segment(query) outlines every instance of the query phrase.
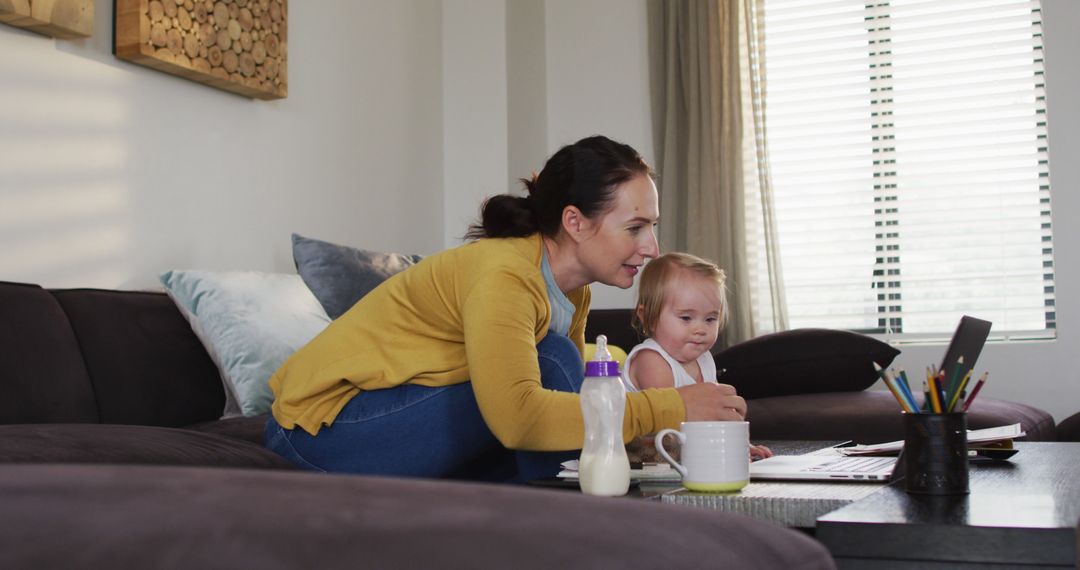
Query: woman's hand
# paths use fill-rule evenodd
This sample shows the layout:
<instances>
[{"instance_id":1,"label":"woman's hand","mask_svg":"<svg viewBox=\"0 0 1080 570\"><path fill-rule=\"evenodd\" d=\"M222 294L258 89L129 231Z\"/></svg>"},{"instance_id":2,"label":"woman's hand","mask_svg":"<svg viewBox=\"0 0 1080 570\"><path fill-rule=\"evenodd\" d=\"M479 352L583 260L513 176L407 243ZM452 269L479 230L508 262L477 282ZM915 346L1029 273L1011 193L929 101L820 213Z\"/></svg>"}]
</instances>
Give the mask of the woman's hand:
<instances>
[{"instance_id":1,"label":"woman's hand","mask_svg":"<svg viewBox=\"0 0 1080 570\"><path fill-rule=\"evenodd\" d=\"M745 400L737 395L734 387L726 384L698 383L693 385L676 388L684 402L686 421L739 421L744 420L747 409Z\"/></svg>"},{"instance_id":2,"label":"woman's hand","mask_svg":"<svg viewBox=\"0 0 1080 570\"><path fill-rule=\"evenodd\" d=\"M751 445L749 451L750 456L752 460L759 459L763 459L768 458L774 456L774 453L767 446L759 445Z\"/></svg>"}]
</instances>

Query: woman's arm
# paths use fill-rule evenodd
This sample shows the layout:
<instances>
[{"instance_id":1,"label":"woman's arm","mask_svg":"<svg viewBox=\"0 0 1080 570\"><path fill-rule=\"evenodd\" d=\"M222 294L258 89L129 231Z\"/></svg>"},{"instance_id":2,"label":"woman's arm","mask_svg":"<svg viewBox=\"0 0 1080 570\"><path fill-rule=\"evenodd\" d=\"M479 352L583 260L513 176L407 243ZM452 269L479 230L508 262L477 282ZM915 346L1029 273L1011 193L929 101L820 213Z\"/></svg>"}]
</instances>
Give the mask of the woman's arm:
<instances>
[{"instance_id":1,"label":"woman's arm","mask_svg":"<svg viewBox=\"0 0 1080 570\"><path fill-rule=\"evenodd\" d=\"M547 297L543 284L507 267L476 282L461 306L469 372L480 411L489 428L502 445L511 449L545 451L581 449L584 431L579 395L573 393L548 390L541 385L536 346L538 331L547 312ZM629 394L624 423L624 441L645 433L653 433L664 427L676 427L684 418L684 406L679 394L670 389Z\"/></svg>"}]
</instances>

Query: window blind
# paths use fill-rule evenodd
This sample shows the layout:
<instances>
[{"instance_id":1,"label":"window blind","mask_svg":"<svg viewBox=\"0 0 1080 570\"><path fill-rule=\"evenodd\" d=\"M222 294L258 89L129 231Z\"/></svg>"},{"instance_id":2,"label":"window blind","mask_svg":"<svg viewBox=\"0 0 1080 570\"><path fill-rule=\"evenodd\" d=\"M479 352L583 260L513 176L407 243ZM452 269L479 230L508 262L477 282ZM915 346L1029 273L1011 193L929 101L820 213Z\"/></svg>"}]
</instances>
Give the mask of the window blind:
<instances>
[{"instance_id":1,"label":"window blind","mask_svg":"<svg viewBox=\"0 0 1080 570\"><path fill-rule=\"evenodd\" d=\"M995 336L1034 338L1054 336L1054 287L1040 3L1036 0L765 0L765 116L785 290L791 327L839 328L898 336L899 340L949 336L964 313L993 321Z\"/></svg>"}]
</instances>

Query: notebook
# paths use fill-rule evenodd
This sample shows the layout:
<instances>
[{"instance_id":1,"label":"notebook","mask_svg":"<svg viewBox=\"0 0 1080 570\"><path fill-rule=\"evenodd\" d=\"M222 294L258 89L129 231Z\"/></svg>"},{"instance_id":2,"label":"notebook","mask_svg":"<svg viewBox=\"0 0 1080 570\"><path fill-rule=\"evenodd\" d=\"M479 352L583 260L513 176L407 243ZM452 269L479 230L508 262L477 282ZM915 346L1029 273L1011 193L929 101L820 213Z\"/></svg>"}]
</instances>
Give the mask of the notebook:
<instances>
[{"instance_id":1,"label":"notebook","mask_svg":"<svg viewBox=\"0 0 1080 570\"><path fill-rule=\"evenodd\" d=\"M872 481L888 481L897 463L897 457L863 456L849 456L840 452L840 445L799 456L778 456L751 463L751 479L762 480ZM964 315L961 319L946 351L941 368L951 374L962 355L964 360L960 365L959 377L963 377L973 367L988 337L992 322Z\"/></svg>"}]
</instances>

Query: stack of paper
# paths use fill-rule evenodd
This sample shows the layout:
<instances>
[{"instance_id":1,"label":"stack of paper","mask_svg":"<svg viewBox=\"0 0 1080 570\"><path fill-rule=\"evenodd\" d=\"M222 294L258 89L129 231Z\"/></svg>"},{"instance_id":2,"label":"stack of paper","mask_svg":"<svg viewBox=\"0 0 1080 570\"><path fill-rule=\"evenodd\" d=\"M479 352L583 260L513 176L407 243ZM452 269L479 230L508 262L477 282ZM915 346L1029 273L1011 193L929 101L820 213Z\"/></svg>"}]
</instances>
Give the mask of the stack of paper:
<instances>
[{"instance_id":1,"label":"stack of paper","mask_svg":"<svg viewBox=\"0 0 1080 570\"><path fill-rule=\"evenodd\" d=\"M645 464L639 469L631 469L630 475L632 480L638 481L659 482L680 482L681 478L678 472L673 469L669 464L665 463L659 464ZM578 479L578 460L571 460L561 463L562 469L557 476L564 479Z\"/></svg>"},{"instance_id":2,"label":"stack of paper","mask_svg":"<svg viewBox=\"0 0 1080 570\"><path fill-rule=\"evenodd\" d=\"M1012 425L968 431L967 439L969 447L974 444L992 445L1001 442L1010 442L1014 439L1026 435L1022 429L1020 422ZM862 444L839 449L844 455L864 455L896 453L903 449L903 440L877 444Z\"/></svg>"}]
</instances>

